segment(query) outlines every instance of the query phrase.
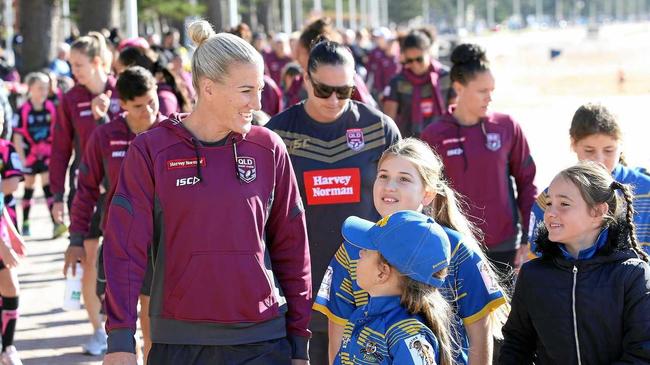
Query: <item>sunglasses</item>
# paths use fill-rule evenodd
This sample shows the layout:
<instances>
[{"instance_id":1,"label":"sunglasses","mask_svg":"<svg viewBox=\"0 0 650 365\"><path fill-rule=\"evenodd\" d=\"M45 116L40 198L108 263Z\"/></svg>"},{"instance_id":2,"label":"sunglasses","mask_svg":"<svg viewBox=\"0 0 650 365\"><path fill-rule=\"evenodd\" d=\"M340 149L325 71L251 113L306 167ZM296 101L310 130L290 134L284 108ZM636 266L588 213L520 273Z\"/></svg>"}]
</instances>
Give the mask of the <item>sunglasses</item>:
<instances>
[{"instance_id":1,"label":"sunglasses","mask_svg":"<svg viewBox=\"0 0 650 365\"><path fill-rule=\"evenodd\" d=\"M415 62L420 63L424 63L424 58L423 56L419 56L420 57L413 58L408 59L410 58L403 59L405 60L401 62L404 66L405 65Z\"/></svg>"},{"instance_id":2,"label":"sunglasses","mask_svg":"<svg viewBox=\"0 0 650 365\"><path fill-rule=\"evenodd\" d=\"M310 80L313 87L314 95L319 98L328 98L333 94L331 93L336 93L337 99L350 99L355 89L355 86L340 86L336 87L323 84L315 82L310 76Z\"/></svg>"}]
</instances>

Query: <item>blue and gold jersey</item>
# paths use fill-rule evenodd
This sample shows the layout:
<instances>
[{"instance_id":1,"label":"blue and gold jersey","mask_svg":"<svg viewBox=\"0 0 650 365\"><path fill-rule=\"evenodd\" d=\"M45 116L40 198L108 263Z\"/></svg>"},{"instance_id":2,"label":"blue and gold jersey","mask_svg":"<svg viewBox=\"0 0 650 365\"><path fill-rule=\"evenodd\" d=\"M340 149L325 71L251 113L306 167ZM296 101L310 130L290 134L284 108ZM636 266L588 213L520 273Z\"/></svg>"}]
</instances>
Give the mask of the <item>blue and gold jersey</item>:
<instances>
[{"instance_id":1,"label":"blue and gold jersey","mask_svg":"<svg viewBox=\"0 0 650 365\"><path fill-rule=\"evenodd\" d=\"M646 253L650 254L650 176L646 170L639 168L631 168L618 164L613 170L612 175L615 180L623 184L628 184L632 187L632 191L634 196L633 207L635 211L634 222L639 242ZM537 229L543 224L544 216L544 211L546 207L548 187L537 198L531 212L531 218L529 240L531 243L531 252L535 252L535 247L534 242L537 236Z\"/></svg>"},{"instance_id":2,"label":"blue and gold jersey","mask_svg":"<svg viewBox=\"0 0 650 365\"><path fill-rule=\"evenodd\" d=\"M399 296L371 297L365 305L358 308L351 314L345 326L341 347L334 361L334 365L367 364L434 365L439 363L439 349L438 342L434 334L423 322L420 316L410 314L401 304Z\"/></svg>"},{"instance_id":3,"label":"blue and gold jersey","mask_svg":"<svg viewBox=\"0 0 650 365\"><path fill-rule=\"evenodd\" d=\"M445 227L445 231L450 239L451 247L451 257L446 280L441 292L454 308L456 329L461 348L456 353L456 362L466 365L468 354L468 340L464 326L473 323L482 318L506 302L505 298L497 282L493 281L488 269L488 265L471 245L466 244L458 232ZM338 250L331 261L317 295L313 308L324 314L332 321L340 325L345 325L346 321L356 309L368 303L368 294L357 285L356 278L356 269L359 258L360 249L346 242Z\"/></svg>"}]
</instances>

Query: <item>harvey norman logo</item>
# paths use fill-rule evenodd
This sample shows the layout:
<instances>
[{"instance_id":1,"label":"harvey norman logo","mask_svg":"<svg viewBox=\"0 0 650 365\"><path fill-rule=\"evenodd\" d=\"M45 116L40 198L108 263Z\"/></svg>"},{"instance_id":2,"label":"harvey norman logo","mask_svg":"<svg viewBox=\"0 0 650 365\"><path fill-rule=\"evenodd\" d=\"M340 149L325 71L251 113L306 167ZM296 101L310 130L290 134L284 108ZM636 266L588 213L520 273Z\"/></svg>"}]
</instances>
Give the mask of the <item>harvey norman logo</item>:
<instances>
[{"instance_id":1,"label":"harvey norman logo","mask_svg":"<svg viewBox=\"0 0 650 365\"><path fill-rule=\"evenodd\" d=\"M360 170L357 168L348 168L344 169L318 170L304 172L305 193L307 198L307 205L314 205L352 203L356 203L360 201Z\"/></svg>"},{"instance_id":2,"label":"harvey norman logo","mask_svg":"<svg viewBox=\"0 0 650 365\"><path fill-rule=\"evenodd\" d=\"M185 158L181 159L167 160L166 163L167 170L172 170L176 169L196 167L197 165L197 157L191 158ZM201 157L200 160L201 166L204 167L206 166L206 161L205 157Z\"/></svg>"}]
</instances>

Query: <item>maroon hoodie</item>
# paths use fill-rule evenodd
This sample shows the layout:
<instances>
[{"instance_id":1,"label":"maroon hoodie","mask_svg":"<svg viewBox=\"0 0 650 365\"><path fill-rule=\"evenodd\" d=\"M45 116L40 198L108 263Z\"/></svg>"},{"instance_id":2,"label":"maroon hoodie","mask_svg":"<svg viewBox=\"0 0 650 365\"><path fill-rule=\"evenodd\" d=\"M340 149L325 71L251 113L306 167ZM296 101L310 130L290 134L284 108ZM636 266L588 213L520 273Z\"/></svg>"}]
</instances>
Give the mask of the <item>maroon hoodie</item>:
<instances>
[{"instance_id":1,"label":"maroon hoodie","mask_svg":"<svg viewBox=\"0 0 650 365\"><path fill-rule=\"evenodd\" d=\"M270 76L264 74L264 79L265 85L261 95L261 100L262 110L271 117L279 113L282 109L282 91Z\"/></svg>"},{"instance_id":2,"label":"maroon hoodie","mask_svg":"<svg viewBox=\"0 0 650 365\"><path fill-rule=\"evenodd\" d=\"M124 161L116 192L112 200L105 232L104 256L107 282L106 299L108 342L108 352L133 351L137 315L136 304L147 264L147 251L152 250L154 266L150 306L151 334L153 343L196 345L237 345L288 337L292 344L294 358L306 358L311 310L311 282L309 253L304 212L290 158L280 137L266 128L253 126L247 135L231 133L223 143L206 146L191 135L177 115L135 138Z\"/></svg>"},{"instance_id":3,"label":"maroon hoodie","mask_svg":"<svg viewBox=\"0 0 650 365\"><path fill-rule=\"evenodd\" d=\"M111 122L97 127L90 137L79 167L78 182L78 188L73 201L70 213L71 220L70 231L70 245L83 247L83 241L90 228L92 215L100 195L100 184L107 190L106 202L110 202L114 193L122 164L131 141L135 138L135 134L130 130L123 113L114 118ZM156 123L160 122L166 118L159 114ZM102 229L105 223L106 210L102 221Z\"/></svg>"},{"instance_id":4,"label":"maroon hoodie","mask_svg":"<svg viewBox=\"0 0 650 365\"><path fill-rule=\"evenodd\" d=\"M490 113L477 124L472 126L461 126L450 111L424 129L421 136L438 154L443 159L445 175L454 189L465 197L469 206L468 217L484 234L484 243L490 249L496 251L508 251L516 248L522 237L527 238L530 213L538 191L534 184L536 169L527 141L520 126L508 114Z\"/></svg>"},{"instance_id":5,"label":"maroon hoodie","mask_svg":"<svg viewBox=\"0 0 650 365\"><path fill-rule=\"evenodd\" d=\"M105 91L111 90L112 96L107 118L95 120L91 111L91 101L96 95L92 94L85 86L78 84L64 94L59 106L58 118L53 131L53 137L52 154L49 167L51 188L55 201L62 201L65 188L65 178L70 158L74 149L75 156L73 166L77 166L81 159L81 154L85 149L88 139L95 128L109 120L119 113L119 96L115 86L115 79L109 75L105 87Z\"/></svg>"}]
</instances>

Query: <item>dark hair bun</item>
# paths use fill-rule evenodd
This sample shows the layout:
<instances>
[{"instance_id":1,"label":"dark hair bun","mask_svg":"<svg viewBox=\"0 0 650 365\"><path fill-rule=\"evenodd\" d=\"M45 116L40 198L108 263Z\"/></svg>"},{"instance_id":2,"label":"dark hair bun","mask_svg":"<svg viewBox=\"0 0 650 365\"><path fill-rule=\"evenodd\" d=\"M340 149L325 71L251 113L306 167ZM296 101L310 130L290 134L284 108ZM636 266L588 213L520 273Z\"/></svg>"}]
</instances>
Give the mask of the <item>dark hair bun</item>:
<instances>
[{"instance_id":1,"label":"dark hair bun","mask_svg":"<svg viewBox=\"0 0 650 365\"><path fill-rule=\"evenodd\" d=\"M465 43L457 46L453 51L450 58L452 63L455 65L472 64L476 64L487 63L486 53L483 48L478 45Z\"/></svg>"}]
</instances>

